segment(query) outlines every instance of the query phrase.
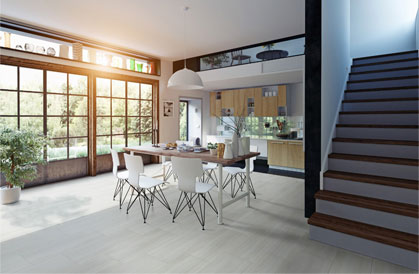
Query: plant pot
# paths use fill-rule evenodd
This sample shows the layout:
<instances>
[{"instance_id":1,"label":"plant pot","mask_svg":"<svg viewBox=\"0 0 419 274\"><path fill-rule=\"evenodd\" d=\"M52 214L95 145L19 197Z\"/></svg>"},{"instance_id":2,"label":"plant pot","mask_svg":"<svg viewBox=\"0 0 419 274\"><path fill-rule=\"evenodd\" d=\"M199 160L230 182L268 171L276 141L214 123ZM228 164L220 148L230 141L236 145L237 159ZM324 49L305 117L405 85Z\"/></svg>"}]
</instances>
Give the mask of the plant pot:
<instances>
[{"instance_id":1,"label":"plant pot","mask_svg":"<svg viewBox=\"0 0 419 274\"><path fill-rule=\"evenodd\" d=\"M0 203L3 204L10 204L19 201L21 190L21 188L19 187L7 188L9 187L5 186L0 188Z\"/></svg>"},{"instance_id":2,"label":"plant pot","mask_svg":"<svg viewBox=\"0 0 419 274\"><path fill-rule=\"evenodd\" d=\"M210 154L213 156L217 156L217 149L216 148L214 149L210 149Z\"/></svg>"}]
</instances>

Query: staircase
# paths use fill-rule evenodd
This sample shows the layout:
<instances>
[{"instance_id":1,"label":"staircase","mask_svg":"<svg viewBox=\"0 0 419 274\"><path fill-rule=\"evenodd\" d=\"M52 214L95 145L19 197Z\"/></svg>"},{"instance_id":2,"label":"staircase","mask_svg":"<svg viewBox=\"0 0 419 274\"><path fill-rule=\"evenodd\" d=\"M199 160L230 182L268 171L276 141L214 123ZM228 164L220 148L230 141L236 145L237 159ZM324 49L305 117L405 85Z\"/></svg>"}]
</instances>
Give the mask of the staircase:
<instances>
[{"instance_id":1,"label":"staircase","mask_svg":"<svg viewBox=\"0 0 419 274\"><path fill-rule=\"evenodd\" d=\"M405 52L354 59L341 110L331 153L328 159L328 170L323 175L324 180L323 189L316 193L316 212L308 219L311 239L418 270L418 158L418 99L419 95L418 78L418 51Z\"/></svg>"}]
</instances>

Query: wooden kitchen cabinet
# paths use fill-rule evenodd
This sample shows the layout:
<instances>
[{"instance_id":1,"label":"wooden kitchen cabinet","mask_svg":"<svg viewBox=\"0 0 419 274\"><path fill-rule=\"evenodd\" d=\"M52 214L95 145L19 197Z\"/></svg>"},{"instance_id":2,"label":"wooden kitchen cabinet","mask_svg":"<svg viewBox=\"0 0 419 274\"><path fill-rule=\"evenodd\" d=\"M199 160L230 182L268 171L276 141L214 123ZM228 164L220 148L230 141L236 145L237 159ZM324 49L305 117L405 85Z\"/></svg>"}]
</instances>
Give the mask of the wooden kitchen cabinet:
<instances>
[{"instance_id":1,"label":"wooden kitchen cabinet","mask_svg":"<svg viewBox=\"0 0 419 274\"><path fill-rule=\"evenodd\" d=\"M288 161L288 167L303 169L304 167L304 160L303 143L301 142L295 142L289 141L287 147L287 154L288 158L287 163Z\"/></svg>"},{"instance_id":2,"label":"wooden kitchen cabinet","mask_svg":"<svg viewBox=\"0 0 419 274\"><path fill-rule=\"evenodd\" d=\"M234 90L226 90L221 92L221 108L234 108Z\"/></svg>"},{"instance_id":3,"label":"wooden kitchen cabinet","mask_svg":"<svg viewBox=\"0 0 419 274\"><path fill-rule=\"evenodd\" d=\"M276 97L262 97L262 115L260 116L270 117L274 116L278 116L277 99Z\"/></svg>"},{"instance_id":4,"label":"wooden kitchen cabinet","mask_svg":"<svg viewBox=\"0 0 419 274\"><path fill-rule=\"evenodd\" d=\"M286 106L287 99L287 95L286 91L287 89L286 85L281 85L279 86L278 87L277 105L278 106Z\"/></svg>"},{"instance_id":5,"label":"wooden kitchen cabinet","mask_svg":"<svg viewBox=\"0 0 419 274\"><path fill-rule=\"evenodd\" d=\"M216 92L210 92L210 116L216 116Z\"/></svg>"},{"instance_id":6,"label":"wooden kitchen cabinet","mask_svg":"<svg viewBox=\"0 0 419 274\"><path fill-rule=\"evenodd\" d=\"M238 90L234 90L234 116L244 117L247 116L247 93L245 89L240 89Z\"/></svg>"},{"instance_id":7,"label":"wooden kitchen cabinet","mask_svg":"<svg viewBox=\"0 0 419 274\"><path fill-rule=\"evenodd\" d=\"M283 166L287 166L288 162L287 161L287 155L288 153L287 148L287 144L285 141L277 140L269 140L268 143L268 165Z\"/></svg>"},{"instance_id":8,"label":"wooden kitchen cabinet","mask_svg":"<svg viewBox=\"0 0 419 274\"><path fill-rule=\"evenodd\" d=\"M263 116L262 96L262 88L254 88L254 104L255 106L254 113L256 117L260 117Z\"/></svg>"}]
</instances>

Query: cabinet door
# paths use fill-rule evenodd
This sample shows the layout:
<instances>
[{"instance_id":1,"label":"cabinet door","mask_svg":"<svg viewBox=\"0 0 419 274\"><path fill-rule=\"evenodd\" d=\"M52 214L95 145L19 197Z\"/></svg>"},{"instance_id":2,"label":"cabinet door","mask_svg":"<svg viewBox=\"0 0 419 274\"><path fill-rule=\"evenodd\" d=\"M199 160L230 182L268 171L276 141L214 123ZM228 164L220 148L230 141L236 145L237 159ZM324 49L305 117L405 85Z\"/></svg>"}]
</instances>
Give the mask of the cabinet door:
<instances>
[{"instance_id":1,"label":"cabinet door","mask_svg":"<svg viewBox=\"0 0 419 274\"><path fill-rule=\"evenodd\" d=\"M238 116L242 117L247 116L247 109L246 105L247 101L247 94L245 89L234 90L234 116Z\"/></svg>"},{"instance_id":2,"label":"cabinet door","mask_svg":"<svg viewBox=\"0 0 419 274\"><path fill-rule=\"evenodd\" d=\"M283 166L287 166L287 143L283 141L268 141L268 165Z\"/></svg>"},{"instance_id":3,"label":"cabinet door","mask_svg":"<svg viewBox=\"0 0 419 274\"><path fill-rule=\"evenodd\" d=\"M278 116L277 99L277 98L273 96L270 96L266 97L262 97L262 116L268 116L266 117L274 116Z\"/></svg>"},{"instance_id":4,"label":"cabinet door","mask_svg":"<svg viewBox=\"0 0 419 274\"><path fill-rule=\"evenodd\" d=\"M281 85L279 86L278 87L278 91L277 102L277 106L286 106L287 93L286 92L286 85Z\"/></svg>"},{"instance_id":5,"label":"cabinet door","mask_svg":"<svg viewBox=\"0 0 419 274\"><path fill-rule=\"evenodd\" d=\"M216 116L216 92L210 92L210 116Z\"/></svg>"},{"instance_id":6,"label":"cabinet door","mask_svg":"<svg viewBox=\"0 0 419 274\"><path fill-rule=\"evenodd\" d=\"M304 160L303 143L301 142L293 142L289 141L287 149L288 153L287 152L288 158L288 166L294 168L298 168L303 169L304 167Z\"/></svg>"},{"instance_id":7,"label":"cabinet door","mask_svg":"<svg viewBox=\"0 0 419 274\"><path fill-rule=\"evenodd\" d=\"M254 98L255 116L258 117L262 117L263 115L262 95L262 88L254 88Z\"/></svg>"},{"instance_id":8,"label":"cabinet door","mask_svg":"<svg viewBox=\"0 0 419 274\"><path fill-rule=\"evenodd\" d=\"M234 90L226 90L221 92L221 108L234 108Z\"/></svg>"}]
</instances>

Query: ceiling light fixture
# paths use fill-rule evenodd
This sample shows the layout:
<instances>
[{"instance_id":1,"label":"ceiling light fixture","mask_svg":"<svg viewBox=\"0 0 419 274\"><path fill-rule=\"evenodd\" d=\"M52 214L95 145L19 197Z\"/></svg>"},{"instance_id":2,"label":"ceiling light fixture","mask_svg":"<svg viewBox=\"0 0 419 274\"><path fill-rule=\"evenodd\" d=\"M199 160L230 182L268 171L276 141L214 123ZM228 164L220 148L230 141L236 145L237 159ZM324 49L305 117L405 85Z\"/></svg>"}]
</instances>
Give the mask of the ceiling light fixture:
<instances>
[{"instance_id":1,"label":"ceiling light fixture","mask_svg":"<svg viewBox=\"0 0 419 274\"><path fill-rule=\"evenodd\" d=\"M186 68L186 13L189 9L189 7L185 7L184 10L184 68L175 72L170 78L168 82L168 88L183 90L189 90L202 89L203 87L202 79L200 77L197 73L191 70Z\"/></svg>"}]
</instances>

